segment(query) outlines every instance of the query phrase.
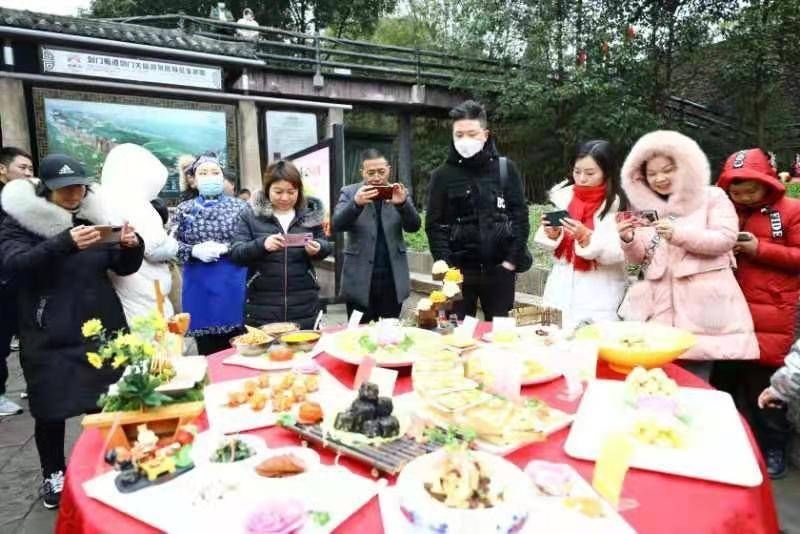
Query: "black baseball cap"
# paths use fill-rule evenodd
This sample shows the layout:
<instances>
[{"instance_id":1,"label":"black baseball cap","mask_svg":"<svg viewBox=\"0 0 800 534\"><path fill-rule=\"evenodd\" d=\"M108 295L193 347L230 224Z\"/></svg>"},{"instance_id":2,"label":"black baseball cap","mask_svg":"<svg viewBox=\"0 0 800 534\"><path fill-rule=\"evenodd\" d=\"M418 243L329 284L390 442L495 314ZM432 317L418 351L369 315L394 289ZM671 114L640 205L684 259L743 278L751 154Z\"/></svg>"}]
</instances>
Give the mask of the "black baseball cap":
<instances>
[{"instance_id":1,"label":"black baseball cap","mask_svg":"<svg viewBox=\"0 0 800 534\"><path fill-rule=\"evenodd\" d=\"M54 190L73 185L82 185L89 186L94 182L87 177L83 166L75 159L67 155L61 154L51 154L44 157L41 161L39 167L39 177L44 183L48 189Z\"/></svg>"}]
</instances>

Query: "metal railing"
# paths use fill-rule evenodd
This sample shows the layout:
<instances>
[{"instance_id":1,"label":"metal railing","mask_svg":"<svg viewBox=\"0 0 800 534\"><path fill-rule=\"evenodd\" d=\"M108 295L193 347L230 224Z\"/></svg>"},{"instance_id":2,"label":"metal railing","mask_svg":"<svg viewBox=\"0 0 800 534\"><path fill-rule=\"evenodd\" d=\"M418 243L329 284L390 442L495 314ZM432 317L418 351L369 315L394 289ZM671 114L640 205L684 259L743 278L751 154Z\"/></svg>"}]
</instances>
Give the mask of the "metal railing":
<instances>
[{"instance_id":1,"label":"metal railing","mask_svg":"<svg viewBox=\"0 0 800 534\"><path fill-rule=\"evenodd\" d=\"M256 57L265 60L265 66L290 70L364 78L378 77L418 84L448 85L460 77L473 77L491 81L499 80L511 70L519 68L519 64L482 58L464 56L432 50L374 43L327 36L319 34L309 34L263 26L252 26L180 14L106 19L100 19L112 22L130 23L165 28L178 29L189 35L195 35L252 46ZM237 34L237 30L255 33L254 38L246 38Z\"/></svg>"}]
</instances>

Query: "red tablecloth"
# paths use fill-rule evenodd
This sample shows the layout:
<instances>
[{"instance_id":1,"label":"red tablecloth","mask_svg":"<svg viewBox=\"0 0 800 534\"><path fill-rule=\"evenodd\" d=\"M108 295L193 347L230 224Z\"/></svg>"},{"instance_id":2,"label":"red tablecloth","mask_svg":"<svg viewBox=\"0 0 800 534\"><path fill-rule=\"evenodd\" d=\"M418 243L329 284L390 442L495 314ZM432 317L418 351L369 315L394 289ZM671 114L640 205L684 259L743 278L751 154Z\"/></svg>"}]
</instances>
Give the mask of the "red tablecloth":
<instances>
[{"instance_id":1,"label":"red tablecloth","mask_svg":"<svg viewBox=\"0 0 800 534\"><path fill-rule=\"evenodd\" d=\"M764 473L765 482L759 488L744 488L633 469L627 475L623 495L635 499L639 506L621 515L639 532L645 534L703 533L759 533L772 534L778 532L777 516L770 482ZM69 462L56 529L58 534L85 533L149 533L155 530L136 520L86 496L81 486L83 482L107 470L102 458L103 439L99 431L92 429L83 432L76 443ZM572 459L565 454L562 447L570 430L566 429L551 436L544 442L532 444L510 455L508 459L523 468L532 459L570 463L589 481L594 463ZM383 532L378 501L374 498L339 527L336 532L378 533ZM258 371L221 364L230 351L209 357L209 376L213 382L259 375ZM564 387L563 379L548 384L526 388L525 394L539 397L557 407L573 413L578 403L566 403L555 398ZM317 360L345 385L351 388L356 368L324 354ZM300 441L297 436L281 428L274 427L252 432L263 437L269 446L296 445ZM709 387L706 383L675 365L666 366L666 372L682 386ZM410 369L401 371L395 394L411 391ZM358 462L344 458L339 461L356 473L370 477L370 469ZM602 378L622 378L601 363L597 373ZM324 463L333 463L334 455L329 451L318 448ZM762 471L764 467L762 458L757 454ZM206 425L205 415L199 423ZM755 441L749 436L756 451Z\"/></svg>"}]
</instances>

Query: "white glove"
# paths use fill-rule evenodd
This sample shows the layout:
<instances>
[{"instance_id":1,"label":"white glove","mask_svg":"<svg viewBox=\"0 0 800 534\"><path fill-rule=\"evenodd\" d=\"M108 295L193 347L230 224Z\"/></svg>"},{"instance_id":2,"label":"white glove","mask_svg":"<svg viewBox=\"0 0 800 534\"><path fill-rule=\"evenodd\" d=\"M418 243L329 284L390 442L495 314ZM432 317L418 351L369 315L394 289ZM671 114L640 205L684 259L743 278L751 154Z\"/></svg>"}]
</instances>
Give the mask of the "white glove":
<instances>
[{"instance_id":1,"label":"white glove","mask_svg":"<svg viewBox=\"0 0 800 534\"><path fill-rule=\"evenodd\" d=\"M213 241L208 241L192 246L191 255L202 262L206 263L213 262L218 260L222 252L220 248L221 245L227 249L227 246Z\"/></svg>"}]
</instances>

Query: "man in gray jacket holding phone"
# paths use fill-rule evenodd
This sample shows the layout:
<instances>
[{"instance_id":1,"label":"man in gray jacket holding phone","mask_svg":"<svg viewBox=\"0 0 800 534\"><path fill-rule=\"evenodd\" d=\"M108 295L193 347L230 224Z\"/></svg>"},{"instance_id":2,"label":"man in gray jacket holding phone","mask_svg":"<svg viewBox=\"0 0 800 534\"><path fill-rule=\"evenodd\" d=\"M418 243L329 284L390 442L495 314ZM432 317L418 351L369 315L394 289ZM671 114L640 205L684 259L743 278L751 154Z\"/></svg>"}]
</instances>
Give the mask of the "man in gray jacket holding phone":
<instances>
[{"instance_id":1,"label":"man in gray jacket holding phone","mask_svg":"<svg viewBox=\"0 0 800 534\"><path fill-rule=\"evenodd\" d=\"M355 310L363 312L362 322L367 322L381 318L398 317L404 301L410 293L409 271L403 232L415 232L421 227L421 221L404 186L399 183L390 184L391 167L386 157L375 149L367 149L362 155L361 171L363 182L343 187L333 217L333 229L337 232L346 232L346 240L342 280L341 296L346 303L348 316Z\"/></svg>"}]
</instances>

